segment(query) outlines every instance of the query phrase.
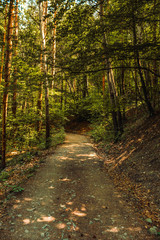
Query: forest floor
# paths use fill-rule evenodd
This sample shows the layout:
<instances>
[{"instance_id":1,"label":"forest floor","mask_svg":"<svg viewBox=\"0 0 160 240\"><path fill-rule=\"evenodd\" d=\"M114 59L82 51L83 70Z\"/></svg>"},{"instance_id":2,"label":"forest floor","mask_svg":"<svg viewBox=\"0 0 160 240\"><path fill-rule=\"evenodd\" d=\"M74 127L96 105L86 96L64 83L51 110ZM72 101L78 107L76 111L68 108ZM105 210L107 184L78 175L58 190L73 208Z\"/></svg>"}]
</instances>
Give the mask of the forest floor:
<instances>
[{"instance_id":1,"label":"forest floor","mask_svg":"<svg viewBox=\"0 0 160 240\"><path fill-rule=\"evenodd\" d=\"M35 175L30 178L24 185L25 190L21 193L16 195L11 198L0 221L0 240L38 240L42 239L49 240L68 240L72 239L77 240L89 240L93 239L102 240L121 240L126 239L149 240L158 238L154 235L149 234L145 227L144 221L141 220L130 205L124 201L120 193L114 185L104 167L104 161L97 154L93 147L93 145L87 137L83 135L67 133L65 142L57 148L55 152L47 157L45 161L37 171Z\"/></svg>"},{"instance_id":2,"label":"forest floor","mask_svg":"<svg viewBox=\"0 0 160 240\"><path fill-rule=\"evenodd\" d=\"M107 156L105 159L105 165L108 172L114 181L115 185L123 192L127 201L131 203L132 206L134 206L136 211L144 217L151 218L153 223L160 227L160 115L152 118L144 119L135 125L128 125L129 131L124 140L116 144L110 144L107 152Z\"/></svg>"},{"instance_id":3,"label":"forest floor","mask_svg":"<svg viewBox=\"0 0 160 240\"><path fill-rule=\"evenodd\" d=\"M101 143L97 144L96 147L98 153L104 161L105 167L107 172L110 176L118 190L122 193L123 197L128 204L137 212L142 219L148 219L148 224L146 224L146 229L155 226L160 227L160 115L150 118L140 118L138 121L134 122L134 116L131 116L131 121L127 123L127 127L125 130L125 137L122 138L122 140L116 143L111 143L102 145Z\"/></svg>"}]
</instances>

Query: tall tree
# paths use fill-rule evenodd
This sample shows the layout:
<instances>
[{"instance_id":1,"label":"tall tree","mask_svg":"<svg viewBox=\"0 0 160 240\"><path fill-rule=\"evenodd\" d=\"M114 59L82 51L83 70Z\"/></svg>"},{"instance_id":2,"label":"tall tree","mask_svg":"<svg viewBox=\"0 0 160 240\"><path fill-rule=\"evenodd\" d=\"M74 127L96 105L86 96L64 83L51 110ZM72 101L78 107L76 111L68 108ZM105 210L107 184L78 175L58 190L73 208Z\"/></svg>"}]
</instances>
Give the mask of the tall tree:
<instances>
[{"instance_id":1,"label":"tall tree","mask_svg":"<svg viewBox=\"0 0 160 240\"><path fill-rule=\"evenodd\" d=\"M13 93L12 108L13 115L16 116L17 104L17 67L15 64L14 68L13 79ZM14 54L15 58L15 60L18 54L18 8L19 0L16 0L15 13L15 50Z\"/></svg>"},{"instance_id":2,"label":"tall tree","mask_svg":"<svg viewBox=\"0 0 160 240\"><path fill-rule=\"evenodd\" d=\"M123 129L122 122L121 113L119 108L118 95L115 83L114 75L111 64L111 60L108 55L107 47L108 43L107 44L107 39L105 31L103 33L103 45L105 56L104 58L107 70L107 79L110 96L111 105L112 117L114 128L115 138L117 138L119 133L123 134ZM103 5L103 1L100 1L100 16L102 27L103 29L104 27L104 23L103 25L104 18L103 20L104 14ZM109 0L107 3L109 4Z\"/></svg>"},{"instance_id":3,"label":"tall tree","mask_svg":"<svg viewBox=\"0 0 160 240\"><path fill-rule=\"evenodd\" d=\"M37 132L40 132L42 128L42 107L43 91L43 82L41 78L39 81L39 89L38 94L37 109L37 113L38 117L37 124ZM43 73L43 64L42 60L43 62L42 49L42 45L41 43L41 48L40 59L40 63L41 73Z\"/></svg>"},{"instance_id":4,"label":"tall tree","mask_svg":"<svg viewBox=\"0 0 160 240\"><path fill-rule=\"evenodd\" d=\"M6 38L7 37L6 55L5 62L5 82L3 96L3 104L2 123L2 168L5 168L6 163L5 158L6 160L6 141L7 141L6 137L6 133L7 115L8 97L9 88L10 80L11 67L12 53L12 44L13 26L13 18L14 4L14 0L10 0L9 10L8 15L9 13L8 19L7 34Z\"/></svg>"},{"instance_id":5,"label":"tall tree","mask_svg":"<svg viewBox=\"0 0 160 240\"><path fill-rule=\"evenodd\" d=\"M39 2L39 9L40 27L41 36L42 48L42 61L44 77L44 81L45 95L45 107L46 125L46 148L50 147L49 146L50 130L49 113L49 87L47 73L47 59L46 44L47 26L47 1L42 1L44 2Z\"/></svg>"},{"instance_id":6,"label":"tall tree","mask_svg":"<svg viewBox=\"0 0 160 240\"><path fill-rule=\"evenodd\" d=\"M132 0L132 24L133 36L134 50L135 54L135 58L137 62L138 71L139 73L140 79L142 86L144 97L148 110L151 116L154 115L154 110L149 99L147 90L144 77L143 74L141 66L139 52L137 46L138 44L137 39L136 20L135 13L137 10L137 1Z\"/></svg>"},{"instance_id":7,"label":"tall tree","mask_svg":"<svg viewBox=\"0 0 160 240\"><path fill-rule=\"evenodd\" d=\"M156 14L157 4L157 0L154 0L153 13L153 40L154 45L158 44L157 43L157 23ZM156 102L158 97L158 87L159 89L158 82L158 78L155 74L153 77L153 103L154 107L156 107L156 103L158 102ZM154 56L155 58L153 62L153 68L155 73L157 74L158 72L158 66L156 56Z\"/></svg>"},{"instance_id":8,"label":"tall tree","mask_svg":"<svg viewBox=\"0 0 160 240\"><path fill-rule=\"evenodd\" d=\"M55 78L56 70L55 66L56 60L56 27L57 29L56 21L56 17L57 9L55 9L54 16L54 24L52 34L53 34L53 38L52 53L52 74L53 78L52 85L52 89L53 89Z\"/></svg>"},{"instance_id":9,"label":"tall tree","mask_svg":"<svg viewBox=\"0 0 160 240\"><path fill-rule=\"evenodd\" d=\"M2 77L3 70L4 60L5 46L6 37L6 33L7 21L7 15L8 5L6 2L5 11L5 21L4 30L3 43L1 56L1 60L0 73L0 83L1 85Z\"/></svg>"}]
</instances>

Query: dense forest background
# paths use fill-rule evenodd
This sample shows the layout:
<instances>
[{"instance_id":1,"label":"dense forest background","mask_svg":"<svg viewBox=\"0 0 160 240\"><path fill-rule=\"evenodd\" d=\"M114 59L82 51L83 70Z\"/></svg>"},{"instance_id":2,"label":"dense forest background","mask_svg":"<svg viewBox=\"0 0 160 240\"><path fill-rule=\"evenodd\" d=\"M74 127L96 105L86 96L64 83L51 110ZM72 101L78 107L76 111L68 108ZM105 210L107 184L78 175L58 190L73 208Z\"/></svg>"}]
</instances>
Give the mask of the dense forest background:
<instances>
[{"instance_id":1,"label":"dense forest background","mask_svg":"<svg viewBox=\"0 0 160 240\"><path fill-rule=\"evenodd\" d=\"M85 121L92 124L92 135L96 141L110 139L117 141L123 135L126 118L126 113L135 108L135 117L140 110L145 115L152 116L159 112L160 105L160 2L156 0L124 0L76 1L72 0L38 1L28 1L16 0L4 1L0 0L0 95L1 135L0 139L1 151L1 169L6 167L6 156L9 152L26 150L37 146L42 149L51 147L56 140L64 134L64 127L68 121Z\"/></svg>"}]
</instances>

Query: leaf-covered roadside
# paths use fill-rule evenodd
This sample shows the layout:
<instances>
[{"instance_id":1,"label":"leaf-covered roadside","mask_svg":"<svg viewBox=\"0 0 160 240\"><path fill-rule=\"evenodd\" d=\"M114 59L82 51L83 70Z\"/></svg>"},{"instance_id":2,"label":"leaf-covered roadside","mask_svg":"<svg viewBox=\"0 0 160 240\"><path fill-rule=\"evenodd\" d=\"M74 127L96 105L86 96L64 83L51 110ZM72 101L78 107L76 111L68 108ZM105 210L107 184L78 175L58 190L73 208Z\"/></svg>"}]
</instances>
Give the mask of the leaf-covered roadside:
<instances>
[{"instance_id":1,"label":"leaf-covered roadside","mask_svg":"<svg viewBox=\"0 0 160 240\"><path fill-rule=\"evenodd\" d=\"M105 159L104 163L108 173L116 186L120 191L126 200L144 220L151 219L151 222L145 222L146 228L156 225L158 228L160 225L160 213L159 204L160 194L159 190L160 186L159 182L160 178L159 167L160 169L160 164L159 160L160 156L160 143L159 145L160 121L159 116L148 119L144 118L140 120L135 123L131 122L127 125L128 129L128 133L117 143L103 144L99 143L97 148L100 155Z\"/></svg>"},{"instance_id":2,"label":"leaf-covered roadside","mask_svg":"<svg viewBox=\"0 0 160 240\"><path fill-rule=\"evenodd\" d=\"M0 216L5 213L4 212L5 208L7 205L10 198L16 193L23 191L24 189L22 186L23 184L28 178L33 176L36 171L45 161L46 157L54 152L56 147L60 144L63 143L65 135L63 129L58 132L53 136L52 137L52 144L50 148L45 150L35 149L30 150L32 151L27 151L14 157L8 156L12 159L8 162L8 165L4 170L0 172Z\"/></svg>"},{"instance_id":3,"label":"leaf-covered roadside","mask_svg":"<svg viewBox=\"0 0 160 240\"><path fill-rule=\"evenodd\" d=\"M28 160L29 159L24 159L23 163L19 162L13 166L9 166L5 168L5 170L1 172L0 179L0 187L1 191L0 194L1 204L4 200L6 196L7 197L9 193L13 190L14 186L18 186L26 179L31 176L37 167L39 166L40 160L39 158L35 156L30 156L32 157ZM19 189L20 191L20 188Z\"/></svg>"}]
</instances>

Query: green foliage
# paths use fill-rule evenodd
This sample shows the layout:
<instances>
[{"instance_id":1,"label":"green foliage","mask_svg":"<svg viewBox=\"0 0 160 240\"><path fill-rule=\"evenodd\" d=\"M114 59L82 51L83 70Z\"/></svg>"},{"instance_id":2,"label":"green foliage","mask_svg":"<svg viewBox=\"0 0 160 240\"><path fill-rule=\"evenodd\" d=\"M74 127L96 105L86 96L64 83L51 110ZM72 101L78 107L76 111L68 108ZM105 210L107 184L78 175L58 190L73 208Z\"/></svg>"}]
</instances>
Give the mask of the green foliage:
<instances>
[{"instance_id":1,"label":"green foliage","mask_svg":"<svg viewBox=\"0 0 160 240\"><path fill-rule=\"evenodd\" d=\"M103 99L101 95L95 92L93 95L93 93L88 96L85 98L84 98L77 100L75 104L71 103L69 105L67 110L66 108L66 113L65 113L68 117L69 118L71 116L75 116L79 121L83 121L85 120L90 122L97 121L103 114Z\"/></svg>"},{"instance_id":2,"label":"green foliage","mask_svg":"<svg viewBox=\"0 0 160 240\"><path fill-rule=\"evenodd\" d=\"M65 132L63 127L59 128L60 129L56 128L53 127L51 131L50 143L50 147L55 147L59 144L63 143L65 136ZM45 132L43 136L42 134L40 139L39 137L40 142L39 140L39 146L38 144L39 149L43 150L44 149L46 148L45 136Z\"/></svg>"},{"instance_id":3,"label":"green foliage","mask_svg":"<svg viewBox=\"0 0 160 240\"><path fill-rule=\"evenodd\" d=\"M3 170L3 171L0 172L0 181L5 181L9 178L10 174L7 172Z\"/></svg>"},{"instance_id":4,"label":"green foliage","mask_svg":"<svg viewBox=\"0 0 160 240\"><path fill-rule=\"evenodd\" d=\"M67 119L64 115L64 113L60 108L56 107L55 107L51 109L50 112L50 121L52 126L56 128L61 128L59 127L64 126L65 122Z\"/></svg>"},{"instance_id":5,"label":"green foliage","mask_svg":"<svg viewBox=\"0 0 160 240\"><path fill-rule=\"evenodd\" d=\"M37 166L33 166L35 167L31 167L26 170L25 169L25 174L28 174L26 175L30 174L29 175L31 174L35 172L37 168Z\"/></svg>"},{"instance_id":6,"label":"green foliage","mask_svg":"<svg viewBox=\"0 0 160 240\"><path fill-rule=\"evenodd\" d=\"M57 130L55 129L52 130L51 139L51 146L55 147L56 146L59 144L62 144L64 142L65 134L64 128L62 128Z\"/></svg>"},{"instance_id":7,"label":"green foliage","mask_svg":"<svg viewBox=\"0 0 160 240\"><path fill-rule=\"evenodd\" d=\"M21 192L25 189L20 186L16 185L9 185L8 183L7 187L9 187L11 189L10 192L19 193L17 192Z\"/></svg>"},{"instance_id":8,"label":"green foliage","mask_svg":"<svg viewBox=\"0 0 160 240\"><path fill-rule=\"evenodd\" d=\"M30 162L31 159L36 155L37 155L37 151L33 151L29 152L31 151L27 151L24 153L22 153L14 157L8 162L7 163L8 166L15 166L17 164L23 165L25 162Z\"/></svg>"},{"instance_id":9,"label":"green foliage","mask_svg":"<svg viewBox=\"0 0 160 240\"><path fill-rule=\"evenodd\" d=\"M95 125L94 124L93 129L91 132L91 136L94 140L96 142L100 142L98 141L104 140L107 133L106 132L105 126L102 124L97 124L99 125Z\"/></svg>"},{"instance_id":10,"label":"green foliage","mask_svg":"<svg viewBox=\"0 0 160 240\"><path fill-rule=\"evenodd\" d=\"M96 122L95 123L91 125L92 129L89 133L92 138L93 138L96 143L97 141L97 143L102 141L103 142L102 145L107 143L108 142L112 141L114 138L114 133L110 124L107 124L109 123L103 120L102 119L100 123L100 121Z\"/></svg>"},{"instance_id":11,"label":"green foliage","mask_svg":"<svg viewBox=\"0 0 160 240\"><path fill-rule=\"evenodd\" d=\"M135 53L137 52L141 60L142 73L147 90L148 99L155 108L159 109L159 75L158 71L159 59L159 44L160 37L158 24L159 14L159 4L155 1L112 0L108 8L107 1L103 2L104 11L102 19L99 15L100 6L95 2L75 2L71 1L67 2L61 1L57 6L51 1L46 18L48 18L46 45L46 49L47 65L48 73L45 75L42 69L41 54L41 42L40 40L38 4L34 1L30 1L30 7L25 9L22 14L19 14L19 38L16 56L15 51L15 41L13 41L13 55L10 80L7 119L7 152L15 150L21 151L30 149L35 147L42 149L46 148L45 137L45 83L47 78L49 82L49 115L51 130L50 145L53 146L62 142L64 138L64 130L62 129L66 122L73 117L80 121L88 121L94 124L91 134L96 141L106 141L113 138L113 129L108 126L108 121L111 121L112 111L120 109L125 111L144 102L144 92L142 86L141 80L135 57ZM118 103L116 107L111 104L112 100L110 94L107 78L108 68L106 63L107 59L110 59L117 92L117 99ZM4 7L1 3L0 18L0 46L2 50L3 43L4 21ZM13 102L13 98L15 87L13 83L16 78L17 82L16 88L17 94L16 102L17 108L16 115L12 114ZM53 31L56 21L56 55L55 64L53 64ZM4 78L0 87L0 102L2 103L3 92L5 91ZM21 163L33 156L18 156L16 161ZM41 130L37 132L37 121L41 121ZM38 108L38 102L40 94L41 88L41 109ZM55 65L56 76L51 75L53 65ZM135 28L137 43L134 42L133 27ZM105 75L105 86L102 86L102 80ZM104 48L104 35L107 40L106 46ZM54 79L54 88L52 88L52 82ZM3 69L3 79L5 74ZM158 75L153 75L155 71ZM56 10L56 18L54 15Z\"/></svg>"}]
</instances>

